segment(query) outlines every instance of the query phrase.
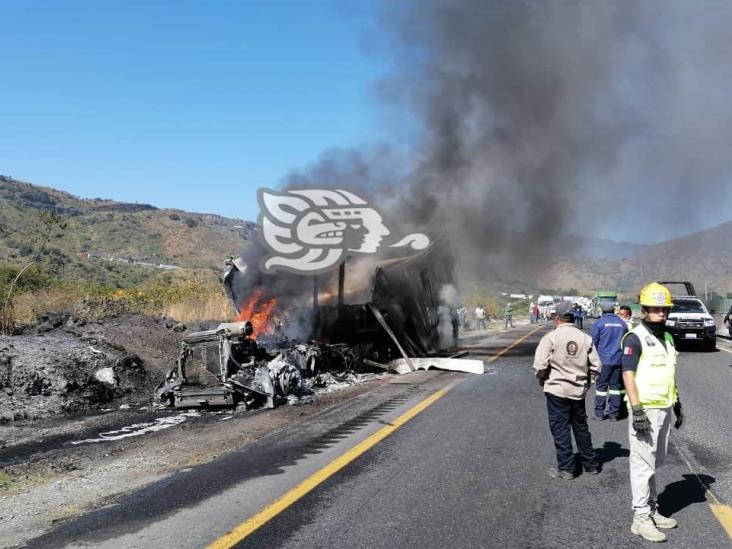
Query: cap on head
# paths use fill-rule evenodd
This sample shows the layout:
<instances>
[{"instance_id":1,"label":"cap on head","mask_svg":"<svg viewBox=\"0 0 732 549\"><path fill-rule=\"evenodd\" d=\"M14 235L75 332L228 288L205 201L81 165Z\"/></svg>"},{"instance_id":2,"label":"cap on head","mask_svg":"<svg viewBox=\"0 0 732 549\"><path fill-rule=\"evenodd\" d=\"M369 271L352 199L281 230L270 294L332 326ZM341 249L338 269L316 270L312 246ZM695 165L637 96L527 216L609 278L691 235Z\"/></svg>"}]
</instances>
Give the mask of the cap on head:
<instances>
[{"instance_id":1,"label":"cap on head","mask_svg":"<svg viewBox=\"0 0 732 549\"><path fill-rule=\"evenodd\" d=\"M610 313L614 312L615 306L615 304L610 302L603 302L601 306L601 309L603 313Z\"/></svg>"},{"instance_id":2,"label":"cap on head","mask_svg":"<svg viewBox=\"0 0 732 549\"><path fill-rule=\"evenodd\" d=\"M656 282L653 282L643 287L640 293L639 302L641 306L652 307L670 307L673 305L671 292L664 286Z\"/></svg>"},{"instance_id":3,"label":"cap on head","mask_svg":"<svg viewBox=\"0 0 732 549\"><path fill-rule=\"evenodd\" d=\"M573 321L574 317L574 307L571 302L565 301L561 301L556 307L556 314L559 319L566 321Z\"/></svg>"}]
</instances>

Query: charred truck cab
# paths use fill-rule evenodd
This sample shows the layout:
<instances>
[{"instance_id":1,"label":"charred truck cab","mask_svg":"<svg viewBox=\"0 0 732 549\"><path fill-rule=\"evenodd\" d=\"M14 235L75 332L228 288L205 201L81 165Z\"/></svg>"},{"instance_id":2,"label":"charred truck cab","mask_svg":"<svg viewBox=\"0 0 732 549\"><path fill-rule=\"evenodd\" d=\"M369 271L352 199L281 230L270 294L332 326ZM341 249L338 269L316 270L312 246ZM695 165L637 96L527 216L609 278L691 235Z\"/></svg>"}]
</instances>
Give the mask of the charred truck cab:
<instances>
[{"instance_id":1,"label":"charred truck cab","mask_svg":"<svg viewBox=\"0 0 732 549\"><path fill-rule=\"evenodd\" d=\"M157 387L155 393L156 401L177 408L231 406L242 404L248 409L263 405L273 409L279 401L292 397L299 398L303 393L301 370L283 357L270 355L265 348L252 338L254 326L248 321L221 324L214 330L195 332L185 338L176 366Z\"/></svg>"}]
</instances>

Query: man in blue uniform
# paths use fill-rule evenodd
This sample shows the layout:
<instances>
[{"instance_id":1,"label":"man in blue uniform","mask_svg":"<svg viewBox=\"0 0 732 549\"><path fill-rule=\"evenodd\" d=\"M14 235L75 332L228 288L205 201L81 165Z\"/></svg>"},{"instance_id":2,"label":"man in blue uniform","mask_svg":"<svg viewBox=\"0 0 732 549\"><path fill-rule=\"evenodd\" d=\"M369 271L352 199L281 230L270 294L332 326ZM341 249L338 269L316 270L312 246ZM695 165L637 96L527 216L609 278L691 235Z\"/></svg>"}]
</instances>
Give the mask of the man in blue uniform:
<instances>
[{"instance_id":1,"label":"man in blue uniform","mask_svg":"<svg viewBox=\"0 0 732 549\"><path fill-rule=\"evenodd\" d=\"M595 409L592 418L596 420L603 420L607 417L612 421L617 421L621 413L622 401L624 395L621 366L622 360L622 350L621 345L622 339L628 329L626 323L619 317L613 313L614 306L611 302L603 305L601 318L592 325L592 339L602 362L602 369L596 383Z\"/></svg>"}]
</instances>

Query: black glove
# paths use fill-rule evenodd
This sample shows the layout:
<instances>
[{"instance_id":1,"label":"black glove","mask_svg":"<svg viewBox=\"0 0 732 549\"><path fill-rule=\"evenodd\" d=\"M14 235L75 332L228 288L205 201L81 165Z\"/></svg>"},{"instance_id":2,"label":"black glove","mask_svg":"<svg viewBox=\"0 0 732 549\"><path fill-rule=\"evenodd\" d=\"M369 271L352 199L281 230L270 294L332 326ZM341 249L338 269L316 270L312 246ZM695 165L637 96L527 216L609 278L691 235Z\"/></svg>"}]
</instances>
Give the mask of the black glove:
<instances>
[{"instance_id":1,"label":"black glove","mask_svg":"<svg viewBox=\"0 0 732 549\"><path fill-rule=\"evenodd\" d=\"M547 371L541 371L536 374L537 379L542 389L544 385L549 376Z\"/></svg>"},{"instance_id":2,"label":"black glove","mask_svg":"<svg viewBox=\"0 0 732 549\"><path fill-rule=\"evenodd\" d=\"M680 400L677 399L673 407L674 415L675 413L676 419L674 426L677 430L682 426L684 419L683 411L682 406Z\"/></svg>"},{"instance_id":3,"label":"black glove","mask_svg":"<svg viewBox=\"0 0 732 549\"><path fill-rule=\"evenodd\" d=\"M632 406L632 417L633 427L635 431L638 435L643 435L649 433L651 428L650 422L641 405Z\"/></svg>"}]
</instances>

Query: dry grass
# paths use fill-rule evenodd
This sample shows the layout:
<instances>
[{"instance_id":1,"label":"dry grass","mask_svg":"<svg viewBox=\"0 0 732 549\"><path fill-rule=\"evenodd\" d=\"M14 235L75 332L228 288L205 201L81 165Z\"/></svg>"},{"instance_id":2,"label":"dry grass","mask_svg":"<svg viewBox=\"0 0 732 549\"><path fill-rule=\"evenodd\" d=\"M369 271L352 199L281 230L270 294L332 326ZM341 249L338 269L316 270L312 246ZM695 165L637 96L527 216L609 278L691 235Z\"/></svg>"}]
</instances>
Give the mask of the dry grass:
<instances>
[{"instance_id":1,"label":"dry grass","mask_svg":"<svg viewBox=\"0 0 732 549\"><path fill-rule=\"evenodd\" d=\"M90 317L104 316L112 311L119 313L128 311L155 316L163 315L187 323L208 320L227 321L232 319L236 314L231 303L222 290L218 282L178 279L166 284L161 282L149 284L132 289L118 289L98 287L91 288L72 284L62 284L19 294L13 297L10 315L14 325L31 325L41 314L61 310L81 312Z\"/></svg>"},{"instance_id":2,"label":"dry grass","mask_svg":"<svg viewBox=\"0 0 732 549\"><path fill-rule=\"evenodd\" d=\"M38 473L32 474L15 474L0 470L0 495L8 496L17 494L35 487L50 483L55 479L55 475L50 475Z\"/></svg>"},{"instance_id":3,"label":"dry grass","mask_svg":"<svg viewBox=\"0 0 732 549\"><path fill-rule=\"evenodd\" d=\"M56 509L51 518L51 523L53 524L61 521L65 521L69 519L74 518L81 515L84 509L83 507L77 504L69 504L59 507L61 508ZM93 505L90 503L86 505L86 508L91 508Z\"/></svg>"},{"instance_id":4,"label":"dry grass","mask_svg":"<svg viewBox=\"0 0 732 549\"><path fill-rule=\"evenodd\" d=\"M50 311L67 310L84 298L84 292L65 285L64 287L54 287L42 289L17 295L13 299L13 309L15 322L21 324L28 324L33 322L39 314Z\"/></svg>"},{"instance_id":5,"label":"dry grass","mask_svg":"<svg viewBox=\"0 0 732 549\"><path fill-rule=\"evenodd\" d=\"M205 296L192 298L182 301L168 304L162 312L166 316L185 323L208 320L228 321L232 319L235 315L232 305L228 298L222 294L213 294Z\"/></svg>"}]
</instances>

